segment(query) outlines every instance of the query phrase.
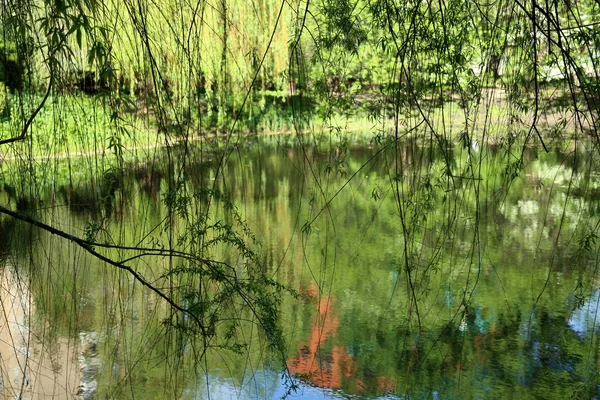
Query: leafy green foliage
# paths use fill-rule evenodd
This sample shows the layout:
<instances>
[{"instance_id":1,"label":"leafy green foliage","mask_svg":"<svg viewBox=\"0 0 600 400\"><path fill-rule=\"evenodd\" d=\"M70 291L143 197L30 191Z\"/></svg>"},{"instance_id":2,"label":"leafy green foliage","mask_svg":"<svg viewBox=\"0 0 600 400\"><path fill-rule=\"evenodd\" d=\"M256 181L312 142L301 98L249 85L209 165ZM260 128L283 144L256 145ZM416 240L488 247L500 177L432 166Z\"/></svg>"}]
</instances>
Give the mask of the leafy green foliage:
<instances>
[{"instance_id":1,"label":"leafy green foliage","mask_svg":"<svg viewBox=\"0 0 600 400\"><path fill-rule=\"evenodd\" d=\"M303 153L287 149L287 158L303 174L289 177L280 185L298 196L296 226L302 236L291 271L306 263L321 296L330 278L330 254L343 245L348 266L363 258L360 273L349 269L335 295L354 307L364 329L349 333L369 346L353 349L371 369L383 368L375 361L396 359L412 368L417 366L405 350L387 353L383 350L394 341L384 333L406 331L403 344L423 355L425 346L443 342L442 332L489 331L491 325L482 308L497 300L477 297L478 284L491 270L484 261L485 238L504 240L485 231L484 218L510 220L523 231L531 232L515 215L504 215L500 205L549 191L542 177L527 177L540 155L527 149L538 144L547 151L544 127L551 126L550 139L589 131L598 139L598 5L591 1L573 3L486 3L457 0L395 3L385 0L294 2L225 0L215 3L69 0L31 2L10 1L3 3L0 102L2 139L11 144L9 172L4 173L7 202L22 210L40 205L40 188L51 189L50 208L58 206L57 197L86 221L76 224L92 249L104 252L125 264L119 266L171 305L156 313L179 342L165 346L177 357L194 348L194 370L212 349L226 349L237 355L252 351L245 334L257 327L282 366L286 361L285 329L280 318L283 303L296 294L271 267L272 248L264 249L240 199L270 197L261 213L276 214L285 209L265 168L243 159L243 143L233 135L239 131L283 130L324 135L297 135ZM368 228L379 213L385 213L382 230L389 233L377 246L358 253L354 237L337 236L339 199L356 213L346 218ZM147 212L132 235L109 227L132 210L124 204L135 188L146 194L156 213ZM389 311L398 325L386 322L377 327L348 296L362 284L372 285L375 293L392 293L391 298L366 301L382 320ZM359 165L348 156L353 150L347 131L353 127L378 133L371 142L375 148ZM579 237L577 256L586 259L596 248L596 228L568 226ZM164 146L165 164L156 176L146 160L138 162L135 151ZM457 366L473 353L449 342L438 345ZM557 237L575 213L554 207L550 218ZM428 314L439 302L435 294L446 287L448 317L437 319ZM46 311L54 316L67 289L53 292ZM587 302L582 278L574 292L575 310ZM235 157L246 169L241 180L230 174ZM498 316L500 329L514 329L520 322ZM119 298L127 308L134 289L127 287ZM564 204L587 185L566 189ZM439 338L427 337L423 326L441 332ZM514 274L515 287L524 292L523 277ZM292 247L294 233L284 232L288 241L278 247ZM134 174L140 187L127 186L127 176ZM223 140L207 141L208 132L223 136ZM366 279L373 271L384 272L378 280ZM509 364L505 375L515 376L517 368ZM419 378L405 373L407 387ZM353 184L362 178L369 191ZM119 289L131 283L118 277ZM457 253L443 253L449 243ZM450 266L461 265L457 278ZM346 188L353 188L353 196L344 197ZM538 207L525 200L523 209ZM71 292L76 294L76 274Z\"/></svg>"}]
</instances>

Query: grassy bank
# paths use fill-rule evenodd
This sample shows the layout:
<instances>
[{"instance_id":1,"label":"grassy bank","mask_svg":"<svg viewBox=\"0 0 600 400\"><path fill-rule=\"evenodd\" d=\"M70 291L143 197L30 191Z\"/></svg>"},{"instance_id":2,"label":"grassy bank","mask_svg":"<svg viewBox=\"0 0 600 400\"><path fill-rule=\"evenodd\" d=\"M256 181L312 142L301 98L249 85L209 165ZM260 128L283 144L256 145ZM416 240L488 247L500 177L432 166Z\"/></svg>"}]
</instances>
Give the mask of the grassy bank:
<instances>
[{"instance_id":1,"label":"grassy bank","mask_svg":"<svg viewBox=\"0 0 600 400\"><path fill-rule=\"evenodd\" d=\"M268 92L256 94L260 99L237 111L220 122L203 106L185 113L186 118L166 118L156 112L154 100L147 98L127 98L115 112L115 98L109 94L88 95L83 93L51 96L34 120L24 140L3 148L4 162L25 156L36 158L56 158L97 154L121 157L127 152L173 145L181 142L234 135L264 135L298 133L337 134L351 132L368 132L385 136L395 134L397 125L399 135L437 136L456 142L466 134L473 140L497 142L508 135L514 136L527 135L534 121L544 140L591 136L593 127L588 120L577 120L574 110L561 106L568 94L560 88L551 88L542 92L543 106L536 111L532 99L517 105L509 101L506 92L500 89L483 89L477 100L465 105L456 93L447 92L440 96L432 93L410 107L399 110L398 118L394 118L393 101L381 94L363 93L352 95L340 93L332 95L327 102L318 102L305 96L290 96L280 92ZM37 95L8 97L5 115L0 122L0 139L18 136L22 129L24 120L43 98Z\"/></svg>"}]
</instances>

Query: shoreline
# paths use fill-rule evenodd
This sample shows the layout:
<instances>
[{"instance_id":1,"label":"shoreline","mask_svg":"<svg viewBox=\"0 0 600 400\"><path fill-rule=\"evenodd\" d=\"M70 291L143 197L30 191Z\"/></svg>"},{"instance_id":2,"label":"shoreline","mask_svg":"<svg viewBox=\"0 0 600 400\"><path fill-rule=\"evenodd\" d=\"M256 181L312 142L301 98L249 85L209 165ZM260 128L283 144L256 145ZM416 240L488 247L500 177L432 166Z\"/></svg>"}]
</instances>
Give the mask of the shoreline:
<instances>
[{"instance_id":1,"label":"shoreline","mask_svg":"<svg viewBox=\"0 0 600 400\"><path fill-rule=\"evenodd\" d=\"M535 119L536 128L543 132L548 131L552 136L547 140L567 140L580 139L581 135L593 137L594 130L589 117L590 110L579 110L579 121L576 113L569 109L565 111L556 106L547 106L540 109L536 119L533 111L516 113L510 108L516 106L507 102L506 93L502 88L483 89L481 98L474 108L468 111L460 107L456 98L447 99L442 105L431 106L427 104L429 99L424 100L418 107L413 107L408 115L401 115L398 119L401 131L406 132L421 124L420 129L432 130L450 139L458 138L465 130L472 136L490 141L521 130L529 130ZM308 122L300 131L291 126L273 130L265 129L253 130L245 128L225 134L219 133L218 129L209 129L204 132L183 137L169 136L170 143L165 143L165 138L158 127L153 127L140 136L154 137L155 143L124 144L121 152L134 153L138 151L171 147L186 142L192 143L206 140L223 139L241 136L252 136L263 137L285 135L294 135L321 134L334 131L351 133L368 132L393 133L395 122L393 118L376 121L371 121L364 111L357 109L357 117L338 115L333 116L329 124L314 119ZM25 158L35 160L45 160L73 158L89 156L115 157L115 152L108 146L95 150L77 150L52 154L41 154L36 148L31 155L25 151L21 152L14 147L22 147L25 142L31 139L26 136L25 140L11 145L11 149L0 153L0 163L13 161Z\"/></svg>"}]
</instances>

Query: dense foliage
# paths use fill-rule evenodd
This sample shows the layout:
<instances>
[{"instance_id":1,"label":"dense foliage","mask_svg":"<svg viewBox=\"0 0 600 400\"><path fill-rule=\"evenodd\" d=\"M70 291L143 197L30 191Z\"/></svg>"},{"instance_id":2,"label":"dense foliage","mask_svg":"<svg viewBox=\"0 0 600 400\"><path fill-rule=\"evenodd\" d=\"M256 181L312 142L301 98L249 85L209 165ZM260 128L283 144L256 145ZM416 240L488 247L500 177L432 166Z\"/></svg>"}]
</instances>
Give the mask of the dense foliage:
<instances>
[{"instance_id":1,"label":"dense foliage","mask_svg":"<svg viewBox=\"0 0 600 400\"><path fill-rule=\"evenodd\" d=\"M546 276L525 283L515 275L515 296L529 283L540 292L529 310L534 315L557 263L563 229L577 239L577 263L594 252L599 226L590 204L568 213L574 195L588 198L595 190L595 151L598 145L600 6L597 2L446 1L393 2L388 0L223 1L5 0L0 7L0 146L2 146L3 221L20 221L57 237L41 236L49 248L58 237L116 273L103 275L118 300L117 306L108 293L104 312L94 318L105 320L106 346L120 348L116 322L124 323L124 316L138 312L137 301L150 307L153 320L146 324L167 339L158 357L179 368L207 374L216 349L239 355L269 347L291 390L289 329L281 320L283 308L302 308L301 302L326 294L332 298L345 298L363 330L343 333L358 339L362 334L374 345L371 349L353 348L354 353L382 359L391 330L405 340L393 359L406 362L406 388L415 379L410 368L427 366L412 355L434 349L450 355L454 364L473 353L439 341L443 332L466 332L467 327L492 318L485 314L494 306L488 297L473 303L480 280L483 280L486 240L517 241L485 231L490 219L520 221L501 207L543 191L544 179L525 175L568 138L574 150L570 177L557 172L553 182L566 181L561 204L547 204L544 219L535 222L541 233L550 226L554 241L543 241L551 255L539 257L550 265ZM400 323L381 317L376 333L350 297L365 276L349 271L337 292L326 288L336 275L325 268L331 260L330 251L352 248L354 238L336 235L338 206L355 213L355 220L368 227L379 213L386 237L363 254L349 255L345 266L362 257L374 265L366 274L384 271L395 283L371 281L374 290L388 295L366 301L375 315L392 314ZM33 231L13 229L29 245L31 281L42 282L38 291L31 288L40 317L53 321L52 329L73 337L79 331L76 266L54 281L55 270L41 268L41 256L50 266L69 258L72 248L49 255L37 253ZM273 202L261 203L267 213L281 213L294 196L273 195L278 190L297 195L297 215L287 244L295 255L290 274L306 264L312 279L283 279L272 252L262 247L249 198L259 198L269 192ZM240 134L286 131L297 134L292 149L283 146L285 159L299 172L282 183L270 180L265 168L246 161L246 170L233 172L233 160L242 165ZM373 151L359 162L349 159L351 130L371 131ZM593 268L581 268L576 304L585 304ZM427 311L440 304L440 297L430 293L445 290L449 317L440 319ZM180 397L183 375L166 379L165 396ZM345 197L359 176L369 185L369 195ZM516 329L520 316L497 315L499 329ZM579 365L572 375L585 380L585 390L595 385L595 369L588 376ZM127 364L128 348L117 355L135 382L135 363ZM592 141L585 163L578 159L581 139ZM126 206L131 193L143 193L148 201ZM127 229L122 222L132 215L143 221ZM392 364L371 366L382 377ZM103 382L108 392L121 390L120 384ZM130 325L124 327L121 335L138 334ZM146 343L138 352L160 351ZM120 322L110 318L122 304ZM579 225L578 211L591 218ZM62 214L64 205L79 218ZM377 380L369 380L375 394ZM463 263L454 275L453 265Z\"/></svg>"},{"instance_id":2,"label":"dense foliage","mask_svg":"<svg viewBox=\"0 0 600 400\"><path fill-rule=\"evenodd\" d=\"M153 120L151 125L171 135L193 135L212 127L227 132L237 125L249 129L299 126L306 116L330 122L333 114L356 118L360 115L384 119L424 112L425 104L456 101L464 111L464 124L468 130L481 101L484 88L502 88L516 111L545 111L547 102L573 95L578 109L586 110L586 101L597 104L598 29L598 4L592 1L547 3L498 1L486 3L458 1L393 3L388 1L348 1L290 2L222 0L216 4L170 0L166 2L73 0L69 1L9 1L3 6L3 79L13 94L11 105L16 116L30 112L16 98L41 93L52 83L51 95L75 93L103 94L120 141L126 135L121 121L129 112ZM276 120L287 108L295 109L285 121ZM549 84L560 92L543 93L542 89ZM578 122L588 129L594 120Z\"/></svg>"}]
</instances>

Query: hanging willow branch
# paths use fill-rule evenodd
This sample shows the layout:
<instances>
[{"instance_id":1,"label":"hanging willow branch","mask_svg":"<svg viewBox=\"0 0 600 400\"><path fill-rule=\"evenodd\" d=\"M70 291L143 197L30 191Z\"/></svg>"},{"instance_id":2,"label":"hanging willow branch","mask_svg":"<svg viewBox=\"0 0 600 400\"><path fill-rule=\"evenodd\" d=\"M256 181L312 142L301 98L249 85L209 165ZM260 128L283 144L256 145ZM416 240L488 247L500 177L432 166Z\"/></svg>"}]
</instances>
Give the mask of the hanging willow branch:
<instances>
[{"instance_id":1,"label":"hanging willow branch","mask_svg":"<svg viewBox=\"0 0 600 400\"><path fill-rule=\"evenodd\" d=\"M0 213L4 214L44 230L52 234L56 235L76 244L95 257L111 265L128 272L139 282L144 286L148 288L166 301L171 306L178 311L192 317L199 326L203 333L205 333L205 327L201 320L191 311L181 306L175 301L156 287L150 283L140 274L122 261L116 261L99 253L94 249L95 243L83 239L74 235L70 234L27 216L4 207L0 205Z\"/></svg>"},{"instance_id":2,"label":"hanging willow branch","mask_svg":"<svg viewBox=\"0 0 600 400\"><path fill-rule=\"evenodd\" d=\"M48 85L44 96L42 100L39 104L34 111L26 121L19 135L14 137L9 138L0 140L0 145L2 145L19 141L24 140L29 129L35 118L45 105L48 99L54 85L55 78L51 64L49 62L49 71L50 73Z\"/></svg>"}]
</instances>

